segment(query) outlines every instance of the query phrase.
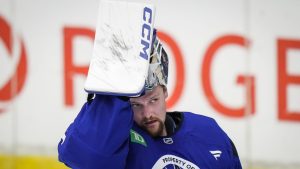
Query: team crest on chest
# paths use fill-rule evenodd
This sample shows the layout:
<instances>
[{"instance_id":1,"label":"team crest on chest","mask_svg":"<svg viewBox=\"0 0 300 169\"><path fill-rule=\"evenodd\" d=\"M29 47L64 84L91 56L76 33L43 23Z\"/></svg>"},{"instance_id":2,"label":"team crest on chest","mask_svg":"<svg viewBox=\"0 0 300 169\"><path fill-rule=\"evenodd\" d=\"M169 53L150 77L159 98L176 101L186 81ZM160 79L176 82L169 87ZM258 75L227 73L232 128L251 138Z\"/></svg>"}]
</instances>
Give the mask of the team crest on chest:
<instances>
[{"instance_id":1,"label":"team crest on chest","mask_svg":"<svg viewBox=\"0 0 300 169\"><path fill-rule=\"evenodd\" d=\"M168 155L161 156L156 162L152 168L153 169L162 169L160 168L169 169L177 168L182 169L201 169L193 163L180 157L173 155L168 154Z\"/></svg>"}]
</instances>

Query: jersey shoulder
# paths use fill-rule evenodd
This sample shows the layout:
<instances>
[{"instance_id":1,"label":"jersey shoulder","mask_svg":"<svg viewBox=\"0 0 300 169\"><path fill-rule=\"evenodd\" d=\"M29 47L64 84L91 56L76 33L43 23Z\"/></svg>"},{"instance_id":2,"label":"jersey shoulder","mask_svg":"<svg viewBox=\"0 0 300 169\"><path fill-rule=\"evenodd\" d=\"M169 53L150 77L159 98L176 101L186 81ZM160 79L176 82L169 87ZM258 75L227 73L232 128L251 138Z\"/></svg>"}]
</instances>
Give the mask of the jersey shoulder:
<instances>
[{"instance_id":1,"label":"jersey shoulder","mask_svg":"<svg viewBox=\"0 0 300 169\"><path fill-rule=\"evenodd\" d=\"M227 135L213 118L202 115L189 112L183 112L184 116L182 127L183 132L187 132L185 133L189 135L194 139L199 139L199 140L207 142L211 144L218 144L222 143L227 142Z\"/></svg>"},{"instance_id":2,"label":"jersey shoulder","mask_svg":"<svg viewBox=\"0 0 300 169\"><path fill-rule=\"evenodd\" d=\"M191 127L189 128L202 129L211 129L215 128L218 129L220 128L216 121L213 118L199 114L197 114L190 112L183 112L183 121L188 124L185 126Z\"/></svg>"}]
</instances>

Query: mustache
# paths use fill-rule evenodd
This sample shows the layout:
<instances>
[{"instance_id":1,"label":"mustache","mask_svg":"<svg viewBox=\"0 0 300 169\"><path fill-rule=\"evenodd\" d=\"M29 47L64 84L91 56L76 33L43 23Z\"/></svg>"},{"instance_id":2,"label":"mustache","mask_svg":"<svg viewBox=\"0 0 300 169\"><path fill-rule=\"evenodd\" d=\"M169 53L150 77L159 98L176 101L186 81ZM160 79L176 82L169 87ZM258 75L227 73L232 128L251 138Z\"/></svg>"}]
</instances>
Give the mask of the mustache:
<instances>
[{"instance_id":1,"label":"mustache","mask_svg":"<svg viewBox=\"0 0 300 169\"><path fill-rule=\"evenodd\" d=\"M159 119L155 117L151 116L150 118L143 118L142 121L143 124L153 121L159 121Z\"/></svg>"}]
</instances>

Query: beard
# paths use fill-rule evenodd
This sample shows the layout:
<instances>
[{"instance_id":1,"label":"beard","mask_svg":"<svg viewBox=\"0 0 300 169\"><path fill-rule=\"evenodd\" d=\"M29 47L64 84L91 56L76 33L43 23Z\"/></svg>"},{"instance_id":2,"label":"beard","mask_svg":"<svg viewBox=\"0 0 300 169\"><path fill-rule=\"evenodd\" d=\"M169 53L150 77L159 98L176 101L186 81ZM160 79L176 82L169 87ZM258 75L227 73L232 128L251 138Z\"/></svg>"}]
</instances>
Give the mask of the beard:
<instances>
[{"instance_id":1,"label":"beard","mask_svg":"<svg viewBox=\"0 0 300 169\"><path fill-rule=\"evenodd\" d=\"M144 130L150 135L155 138L155 137L159 137L163 135L164 129L165 125L164 127L164 122L159 119L155 118L152 118L148 119L144 119L143 121L143 125L141 126L143 129ZM148 127L146 124L149 122L154 121L155 119L155 123L158 123L153 127Z\"/></svg>"}]
</instances>

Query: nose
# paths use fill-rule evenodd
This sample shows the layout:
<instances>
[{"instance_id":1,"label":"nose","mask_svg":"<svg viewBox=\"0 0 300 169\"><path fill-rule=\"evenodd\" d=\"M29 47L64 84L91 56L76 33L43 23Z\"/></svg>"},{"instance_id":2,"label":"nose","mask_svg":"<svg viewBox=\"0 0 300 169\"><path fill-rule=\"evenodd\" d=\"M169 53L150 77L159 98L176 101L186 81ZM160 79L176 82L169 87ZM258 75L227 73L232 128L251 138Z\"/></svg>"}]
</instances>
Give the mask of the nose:
<instances>
[{"instance_id":1,"label":"nose","mask_svg":"<svg viewBox=\"0 0 300 169\"><path fill-rule=\"evenodd\" d=\"M152 110L150 106L146 105L143 107L143 114L145 118L150 118L152 115Z\"/></svg>"}]
</instances>

